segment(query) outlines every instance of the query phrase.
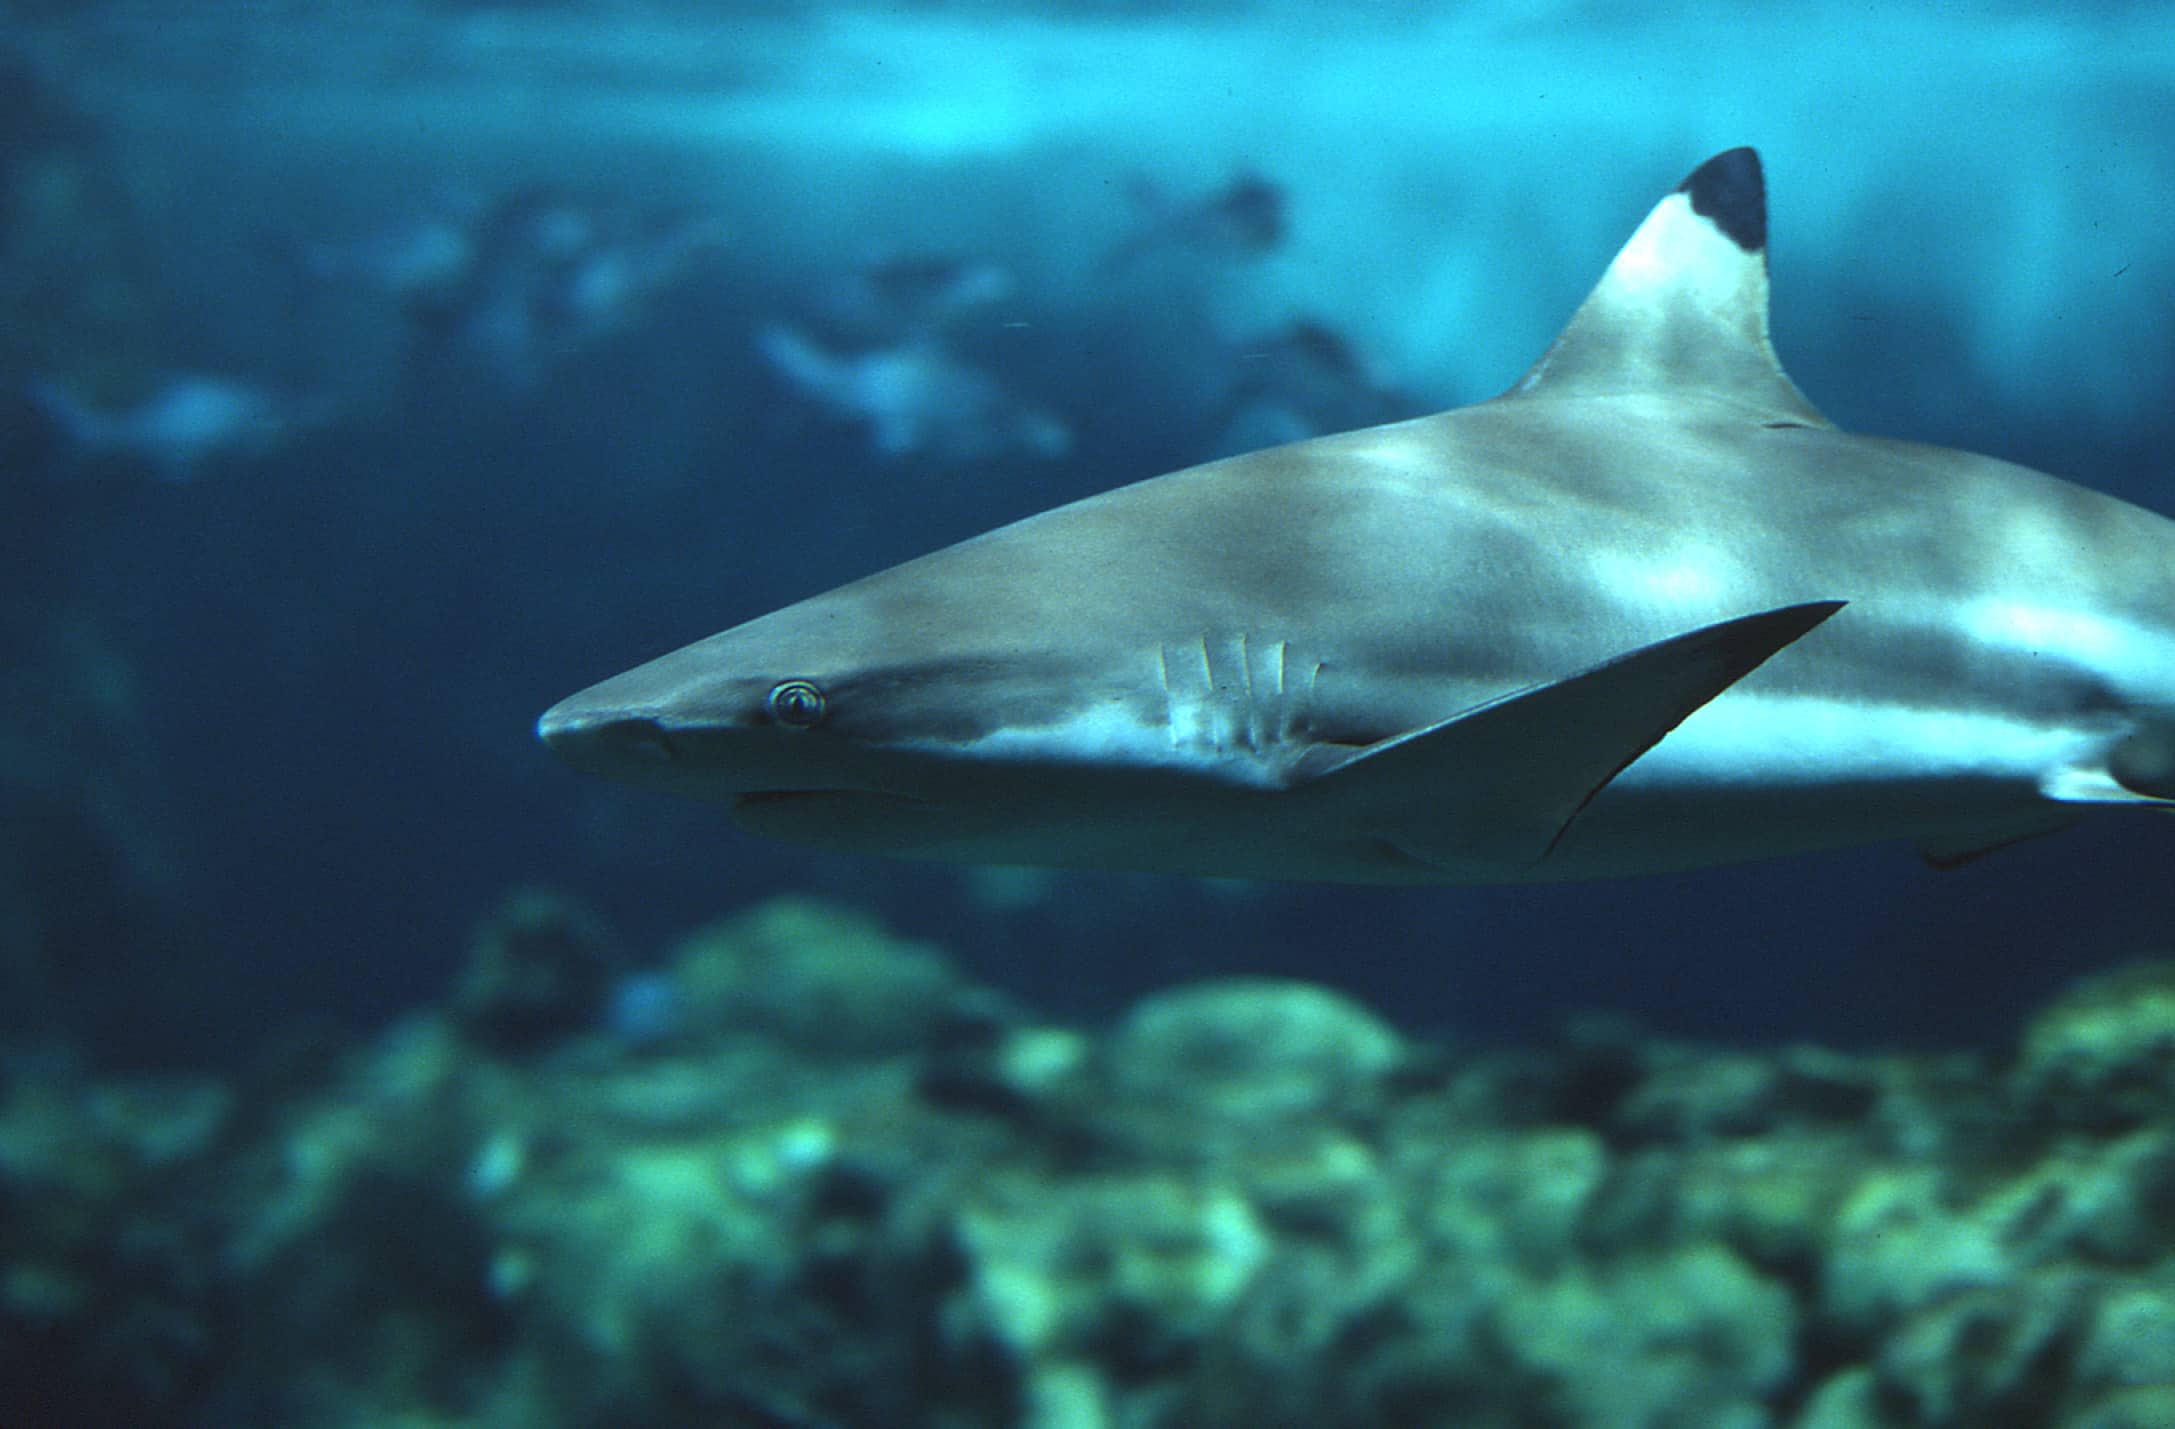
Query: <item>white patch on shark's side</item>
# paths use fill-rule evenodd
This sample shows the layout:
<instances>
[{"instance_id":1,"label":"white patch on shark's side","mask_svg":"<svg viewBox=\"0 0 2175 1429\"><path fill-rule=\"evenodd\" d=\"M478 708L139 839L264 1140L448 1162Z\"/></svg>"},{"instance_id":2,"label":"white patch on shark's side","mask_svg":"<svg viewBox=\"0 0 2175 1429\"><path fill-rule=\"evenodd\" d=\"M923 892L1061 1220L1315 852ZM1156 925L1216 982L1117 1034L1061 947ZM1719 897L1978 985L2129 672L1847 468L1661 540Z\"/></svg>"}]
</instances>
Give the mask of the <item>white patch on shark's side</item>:
<instances>
[{"instance_id":1,"label":"white patch on shark's side","mask_svg":"<svg viewBox=\"0 0 2175 1429\"><path fill-rule=\"evenodd\" d=\"M1053 723L1003 728L972 739L939 743L905 742L901 747L971 763L1147 769L1202 775L1223 782L1268 788L1281 787L1270 761L1238 756L1215 740L1213 727L1204 715L1180 732L1169 726L1142 723L1124 702L1112 701L1083 707Z\"/></svg>"},{"instance_id":2,"label":"white patch on shark's side","mask_svg":"<svg viewBox=\"0 0 2175 1429\"><path fill-rule=\"evenodd\" d=\"M1656 608L1700 609L1726 590L1745 587L1745 573L1742 561L1715 543L1675 538L1663 549L1633 555L1612 551L1596 552L1589 565L1594 578Z\"/></svg>"},{"instance_id":3,"label":"white patch on shark's side","mask_svg":"<svg viewBox=\"0 0 2175 1429\"><path fill-rule=\"evenodd\" d=\"M1714 701L1693 713L1663 742L1619 777L1625 788L1663 784L1766 785L1977 779L2031 789L2048 767L2086 763L2106 755L2109 733L2002 715L1815 695L1786 695L1739 691L1731 699Z\"/></svg>"},{"instance_id":4,"label":"white patch on shark's side","mask_svg":"<svg viewBox=\"0 0 2175 1429\"><path fill-rule=\"evenodd\" d=\"M2000 598L1986 598L1968 603L1960 613L1963 626L1980 643L2014 649L2091 667L2129 658L2150 650L2163 662L2175 654L2168 641L2154 637L2133 625L2090 612Z\"/></svg>"},{"instance_id":5,"label":"white patch on shark's side","mask_svg":"<svg viewBox=\"0 0 2175 1429\"><path fill-rule=\"evenodd\" d=\"M1293 655L1287 640L1232 633L1159 646L1154 659L1163 697L1161 722L1140 719L1136 705L1117 697L1083 705L1056 721L1002 728L970 740L910 746L971 762L1022 762L1083 767L1149 767L1201 775L1223 782L1267 789L1284 787L1293 764L1311 747L1303 727L1321 665Z\"/></svg>"}]
</instances>

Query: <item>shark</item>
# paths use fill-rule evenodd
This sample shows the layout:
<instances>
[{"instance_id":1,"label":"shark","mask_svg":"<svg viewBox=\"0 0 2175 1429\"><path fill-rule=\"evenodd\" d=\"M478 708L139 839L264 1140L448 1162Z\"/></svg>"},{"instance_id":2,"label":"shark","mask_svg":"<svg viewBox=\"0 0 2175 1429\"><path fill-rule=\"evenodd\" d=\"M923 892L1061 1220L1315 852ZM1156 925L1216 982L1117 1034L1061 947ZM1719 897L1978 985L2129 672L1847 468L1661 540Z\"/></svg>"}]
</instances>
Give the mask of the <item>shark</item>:
<instances>
[{"instance_id":1,"label":"shark","mask_svg":"<svg viewBox=\"0 0 2175 1429\"><path fill-rule=\"evenodd\" d=\"M1899 839L1946 866L2102 813L2175 806L2175 521L2093 490L1984 455L1839 431L1781 368L1769 338L1766 196L1759 156L1740 147L1708 159L1654 206L1541 359L1504 394L1468 407L1216 460L1060 506L740 624L577 692L541 715L542 741L579 770L725 803L744 830L829 849L954 861L1379 884L1524 882L1644 874Z\"/></svg>"}]
</instances>

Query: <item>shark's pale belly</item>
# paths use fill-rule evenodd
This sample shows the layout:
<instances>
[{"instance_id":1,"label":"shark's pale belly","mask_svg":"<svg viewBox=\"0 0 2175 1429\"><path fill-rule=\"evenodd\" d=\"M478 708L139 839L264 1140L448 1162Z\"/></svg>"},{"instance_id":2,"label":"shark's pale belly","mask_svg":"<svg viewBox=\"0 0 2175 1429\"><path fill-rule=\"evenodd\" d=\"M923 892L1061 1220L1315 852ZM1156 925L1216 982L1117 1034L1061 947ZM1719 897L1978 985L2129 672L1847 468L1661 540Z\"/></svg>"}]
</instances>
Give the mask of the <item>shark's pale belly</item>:
<instances>
[{"instance_id":1,"label":"shark's pale belly","mask_svg":"<svg viewBox=\"0 0 2175 1429\"><path fill-rule=\"evenodd\" d=\"M1694 867L1862 843L1904 839L1964 849L1996 846L2020 834L2069 821L2042 791L2049 779L2105 761L2107 732L2042 723L2012 715L1748 692L1705 706L1604 789L1579 815L1536 877L1601 876Z\"/></svg>"}]
</instances>

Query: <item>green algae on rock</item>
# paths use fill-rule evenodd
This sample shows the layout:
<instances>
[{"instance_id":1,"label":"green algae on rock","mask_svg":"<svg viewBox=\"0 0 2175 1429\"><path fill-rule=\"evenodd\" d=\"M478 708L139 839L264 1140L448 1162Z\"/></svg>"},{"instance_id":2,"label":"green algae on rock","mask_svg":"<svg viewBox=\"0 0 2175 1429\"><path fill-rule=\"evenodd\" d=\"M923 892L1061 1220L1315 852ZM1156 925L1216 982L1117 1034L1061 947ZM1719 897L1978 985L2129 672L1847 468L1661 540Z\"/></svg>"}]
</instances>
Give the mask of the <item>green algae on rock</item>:
<instances>
[{"instance_id":1,"label":"green algae on rock","mask_svg":"<svg viewBox=\"0 0 2175 1429\"><path fill-rule=\"evenodd\" d=\"M2038 1019L2008 1080L1978 1056L1704 1048L1622 1031L1485 1054L1409 1039L1345 996L1301 983L1242 979L1169 989L1102 1031L1039 1024L859 912L783 899L688 938L667 972L690 1006L671 1037L637 1048L596 1027L517 1046L478 1035L473 999L413 1016L306 1083L138 1088L21 1063L0 1106L0 1422L70 1422L22 1406L73 1403L77 1422L473 1425L557 1429L601 1423L1064 1429L1244 1424L1279 1429L1418 1423L1492 1429L1945 1429L1951 1425L2135 1429L2175 1422L2175 1128L2149 1111L2157 980L2129 974L2073 992Z\"/></svg>"},{"instance_id":2,"label":"green algae on rock","mask_svg":"<svg viewBox=\"0 0 2175 1429\"><path fill-rule=\"evenodd\" d=\"M762 1035L817 1055L882 1055L923 1045L944 1022L960 990L956 975L936 947L895 936L867 914L810 899L782 896L695 932L680 942L672 956L686 1024L695 1031Z\"/></svg>"},{"instance_id":3,"label":"green algae on rock","mask_svg":"<svg viewBox=\"0 0 2175 1429\"><path fill-rule=\"evenodd\" d=\"M2019 1093L2049 1115L2086 1128L2104 1130L2175 1118L2175 961L2138 962L2082 980L2036 1016L2025 1031L2014 1076Z\"/></svg>"},{"instance_id":4,"label":"green algae on rock","mask_svg":"<svg viewBox=\"0 0 2175 1429\"><path fill-rule=\"evenodd\" d=\"M1183 987L1148 998L1125 1017L1108 1043L1116 1087L1123 1093L1184 1107L1209 1119L1240 1123L1271 1122L1295 1116L1349 1114L1373 1101L1402 1058L1401 1039L1384 1021L1355 1003L1316 985L1260 979L1228 979Z\"/></svg>"},{"instance_id":5,"label":"green algae on rock","mask_svg":"<svg viewBox=\"0 0 2175 1429\"><path fill-rule=\"evenodd\" d=\"M477 929L452 1000L452 1014L463 1031L486 1049L509 1054L527 1053L593 1027L603 1010L613 981L625 962L617 939L599 914L566 896L532 888L511 894Z\"/></svg>"}]
</instances>

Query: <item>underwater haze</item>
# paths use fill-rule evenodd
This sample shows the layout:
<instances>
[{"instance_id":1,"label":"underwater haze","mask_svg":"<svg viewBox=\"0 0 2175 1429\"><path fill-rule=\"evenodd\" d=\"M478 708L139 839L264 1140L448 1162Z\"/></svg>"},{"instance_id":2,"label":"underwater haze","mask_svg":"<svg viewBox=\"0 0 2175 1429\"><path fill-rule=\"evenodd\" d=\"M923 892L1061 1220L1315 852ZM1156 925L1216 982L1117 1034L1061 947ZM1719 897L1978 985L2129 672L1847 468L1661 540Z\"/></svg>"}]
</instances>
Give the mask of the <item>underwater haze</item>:
<instances>
[{"instance_id":1,"label":"underwater haze","mask_svg":"<svg viewBox=\"0 0 2175 1429\"><path fill-rule=\"evenodd\" d=\"M1841 427L1984 452L2175 512L2175 22L2160 6L1766 4L1664 12L1614 3L814 6L638 3L1 4L0 520L10 697L0 713L0 954L9 1029L120 1066L228 1065L324 1023L362 1032L445 993L476 925L515 888L547 886L594 909L639 967L688 929L781 892L824 896L944 948L970 975L1056 1017L1106 1018L1149 991L1223 972L1301 976L1460 1042L1522 1041L1595 1009L1677 1036L1858 1045L1986 1043L2079 974L2166 947L2167 819L2113 816L1943 872L1900 845L1611 883L1408 891L949 868L809 853L743 835L718 808L580 778L535 741L537 713L576 688L731 624L1029 513L1221 454L1485 399L1537 357L1655 198L1711 153L1756 144L1770 184L1775 345L1803 391Z\"/></svg>"}]
</instances>

